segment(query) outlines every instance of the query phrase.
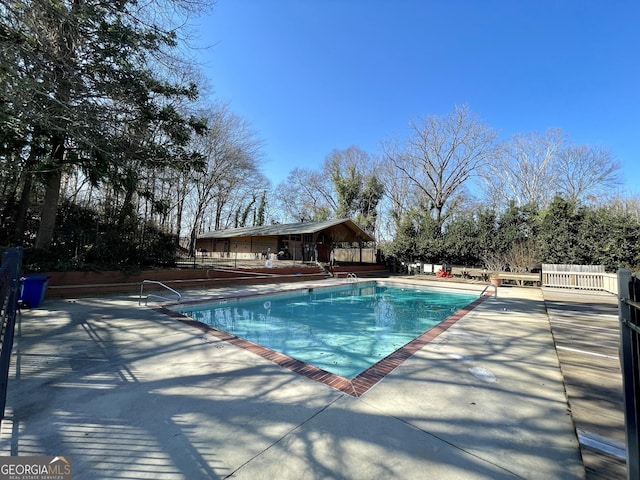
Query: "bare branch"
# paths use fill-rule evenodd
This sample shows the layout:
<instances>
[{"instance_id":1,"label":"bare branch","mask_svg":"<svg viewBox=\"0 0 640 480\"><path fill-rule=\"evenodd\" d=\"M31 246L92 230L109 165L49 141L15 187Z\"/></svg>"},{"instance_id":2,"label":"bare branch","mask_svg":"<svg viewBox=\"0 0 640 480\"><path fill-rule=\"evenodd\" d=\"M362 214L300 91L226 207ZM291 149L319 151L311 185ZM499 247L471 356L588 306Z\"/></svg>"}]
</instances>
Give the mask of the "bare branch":
<instances>
[{"instance_id":1,"label":"bare branch","mask_svg":"<svg viewBox=\"0 0 640 480\"><path fill-rule=\"evenodd\" d=\"M493 158L495 133L470 112L467 106L454 108L454 112L445 117L430 116L419 122L415 121L411 122L411 133L406 142L406 146L401 150L386 150L385 155L391 162L429 202L434 210L438 224L442 224L444 210L468 180Z\"/></svg>"}]
</instances>

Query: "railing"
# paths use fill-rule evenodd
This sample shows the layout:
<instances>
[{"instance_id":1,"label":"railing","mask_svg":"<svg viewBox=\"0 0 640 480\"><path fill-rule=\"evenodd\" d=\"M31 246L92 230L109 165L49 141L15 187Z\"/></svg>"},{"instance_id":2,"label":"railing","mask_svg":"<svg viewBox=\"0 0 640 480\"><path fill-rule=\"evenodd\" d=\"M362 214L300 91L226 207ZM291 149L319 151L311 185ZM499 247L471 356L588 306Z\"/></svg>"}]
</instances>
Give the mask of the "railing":
<instances>
[{"instance_id":1,"label":"railing","mask_svg":"<svg viewBox=\"0 0 640 480\"><path fill-rule=\"evenodd\" d=\"M540 278L541 277L539 273L509 272L500 271L498 272L494 272L497 276L496 278L512 281L521 286L530 283L535 285L539 285L541 281Z\"/></svg>"},{"instance_id":2,"label":"railing","mask_svg":"<svg viewBox=\"0 0 640 480\"><path fill-rule=\"evenodd\" d=\"M161 282L152 280L143 280L140 288L139 305L140 307L143 296L143 292L145 284L153 284L158 285L170 291L175 294L178 298L178 302L180 302L182 297L180 293ZM159 295L153 294L148 294L145 298L145 306L149 297L159 298L164 300L171 301L172 299Z\"/></svg>"},{"instance_id":3,"label":"railing","mask_svg":"<svg viewBox=\"0 0 640 480\"><path fill-rule=\"evenodd\" d=\"M347 278L347 282L352 283L358 283L358 278L356 274L352 272L349 272L347 275L346 280Z\"/></svg>"},{"instance_id":4,"label":"railing","mask_svg":"<svg viewBox=\"0 0 640 480\"><path fill-rule=\"evenodd\" d=\"M606 291L614 294L618 292L618 279L616 275L603 272L586 272L564 271L542 271L542 286L548 287Z\"/></svg>"},{"instance_id":5,"label":"railing","mask_svg":"<svg viewBox=\"0 0 640 480\"><path fill-rule=\"evenodd\" d=\"M496 285L490 283L484 288L480 295L481 298L489 288L492 287L494 288L494 295L496 299L498 296L498 289Z\"/></svg>"},{"instance_id":6,"label":"railing","mask_svg":"<svg viewBox=\"0 0 640 480\"><path fill-rule=\"evenodd\" d=\"M246 270L234 270L227 268L208 268L206 271L206 275L207 279L212 279L210 272L214 272L219 271L217 272L233 273L242 276L250 277L253 276L258 276L262 277L267 276L271 276L275 277L277 276L281 276L280 274L276 274L260 272L254 272Z\"/></svg>"},{"instance_id":7,"label":"railing","mask_svg":"<svg viewBox=\"0 0 640 480\"><path fill-rule=\"evenodd\" d=\"M618 295L619 301L620 335L620 359L623 378L623 390L625 414L627 458L627 476L628 480L640 478L640 279L628 270L620 269L617 274L620 291Z\"/></svg>"},{"instance_id":8,"label":"railing","mask_svg":"<svg viewBox=\"0 0 640 480\"><path fill-rule=\"evenodd\" d=\"M1 344L0 349L0 422L4 417L6 402L9 369L12 350L18 301L20 293L19 290L19 278L21 274L22 257L23 251L22 247L17 247L4 251L2 257L2 265L0 268L0 315L1 320L0 337Z\"/></svg>"}]
</instances>

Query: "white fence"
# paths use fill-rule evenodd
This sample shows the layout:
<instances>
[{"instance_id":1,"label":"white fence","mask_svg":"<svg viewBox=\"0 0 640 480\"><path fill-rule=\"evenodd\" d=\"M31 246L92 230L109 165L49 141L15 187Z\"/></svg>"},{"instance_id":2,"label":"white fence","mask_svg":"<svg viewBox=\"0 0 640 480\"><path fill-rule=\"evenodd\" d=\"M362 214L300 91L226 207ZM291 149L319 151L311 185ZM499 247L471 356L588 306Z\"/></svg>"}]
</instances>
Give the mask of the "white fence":
<instances>
[{"instance_id":1,"label":"white fence","mask_svg":"<svg viewBox=\"0 0 640 480\"><path fill-rule=\"evenodd\" d=\"M618 285L617 274L612 274L604 272L604 267L600 266L570 265L559 265L543 264L542 269L542 286L549 287L604 291L615 294L618 294Z\"/></svg>"}]
</instances>

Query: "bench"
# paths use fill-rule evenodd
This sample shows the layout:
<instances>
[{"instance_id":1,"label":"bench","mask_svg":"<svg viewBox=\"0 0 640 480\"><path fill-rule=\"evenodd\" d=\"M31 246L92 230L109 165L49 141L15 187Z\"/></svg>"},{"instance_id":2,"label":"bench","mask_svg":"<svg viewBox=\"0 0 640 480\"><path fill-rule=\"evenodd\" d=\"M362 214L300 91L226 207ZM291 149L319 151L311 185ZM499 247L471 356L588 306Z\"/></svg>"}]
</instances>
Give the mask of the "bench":
<instances>
[{"instance_id":1,"label":"bench","mask_svg":"<svg viewBox=\"0 0 640 480\"><path fill-rule=\"evenodd\" d=\"M541 278L540 274L536 273L532 273L502 272L498 272L496 277L505 280L514 281L517 285L522 286L527 283L531 283L534 285L540 286L541 282Z\"/></svg>"},{"instance_id":2,"label":"bench","mask_svg":"<svg viewBox=\"0 0 640 480\"><path fill-rule=\"evenodd\" d=\"M503 280L509 281L521 286L529 284L540 286L541 282L540 274L536 273L518 272L507 272L501 271L499 272L494 272L494 275ZM485 281L488 281L491 272L485 269L477 268L451 267L451 273L455 276L470 279Z\"/></svg>"},{"instance_id":3,"label":"bench","mask_svg":"<svg viewBox=\"0 0 640 480\"><path fill-rule=\"evenodd\" d=\"M470 279L487 281L488 279L489 273L486 269L457 267L452 267L451 270L452 275L464 278Z\"/></svg>"}]
</instances>

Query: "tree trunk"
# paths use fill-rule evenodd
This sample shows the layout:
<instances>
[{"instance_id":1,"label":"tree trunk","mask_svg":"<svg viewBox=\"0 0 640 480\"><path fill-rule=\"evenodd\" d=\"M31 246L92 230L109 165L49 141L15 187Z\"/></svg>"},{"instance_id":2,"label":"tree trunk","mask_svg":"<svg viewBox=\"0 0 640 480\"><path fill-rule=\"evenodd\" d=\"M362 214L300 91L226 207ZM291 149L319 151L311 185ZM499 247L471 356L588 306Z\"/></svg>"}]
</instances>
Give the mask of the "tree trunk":
<instances>
[{"instance_id":1,"label":"tree trunk","mask_svg":"<svg viewBox=\"0 0 640 480\"><path fill-rule=\"evenodd\" d=\"M52 240L56 223L56 217L62 179L62 171L61 167L65 154L64 137L55 135L52 139L52 157L54 161L52 166L52 170L47 177L47 182L44 200L41 210L41 215L40 224L35 243L35 248L45 249L49 249Z\"/></svg>"},{"instance_id":2,"label":"tree trunk","mask_svg":"<svg viewBox=\"0 0 640 480\"><path fill-rule=\"evenodd\" d=\"M34 176L33 172L39 160L39 156L43 154L42 146L37 142L43 132L37 125L34 129L33 138L34 139L31 143L29 156L28 156L18 182L18 187L22 184L22 189L19 201L17 207L16 218L14 226L14 230L10 239L18 245L23 245L25 229L26 216L29 208Z\"/></svg>"},{"instance_id":3,"label":"tree trunk","mask_svg":"<svg viewBox=\"0 0 640 480\"><path fill-rule=\"evenodd\" d=\"M189 254L195 256L196 254L196 245L198 229L199 224L201 221L205 207L204 203L202 202L198 204L194 217L192 227L190 233L189 250Z\"/></svg>"},{"instance_id":4,"label":"tree trunk","mask_svg":"<svg viewBox=\"0 0 640 480\"><path fill-rule=\"evenodd\" d=\"M56 221L57 208L58 204L62 177L61 170L58 168L49 174L44 200L41 211L41 217L40 224L35 243L35 248L45 249L49 249L53 237Z\"/></svg>"},{"instance_id":5,"label":"tree trunk","mask_svg":"<svg viewBox=\"0 0 640 480\"><path fill-rule=\"evenodd\" d=\"M21 245L23 244L26 217L29 205L29 201L33 182L33 174L30 170L35 163L30 154L22 174L22 190L19 202L17 207L16 220L14 227L13 240L16 244Z\"/></svg>"},{"instance_id":6,"label":"tree trunk","mask_svg":"<svg viewBox=\"0 0 640 480\"><path fill-rule=\"evenodd\" d=\"M133 188L127 188L123 202L122 206L118 215L117 222L117 226L118 230L122 231L124 225L127 219L132 216L132 215L135 210L133 203L133 199L135 191Z\"/></svg>"}]
</instances>

